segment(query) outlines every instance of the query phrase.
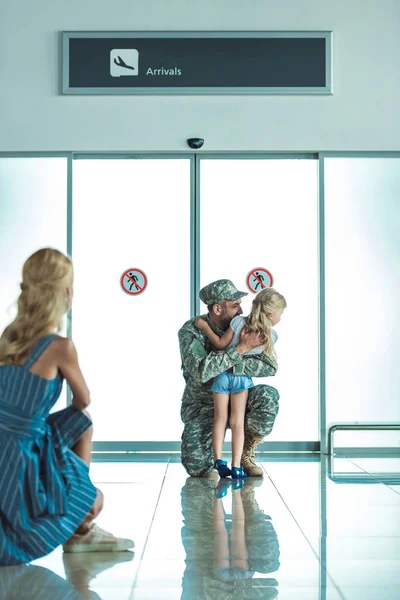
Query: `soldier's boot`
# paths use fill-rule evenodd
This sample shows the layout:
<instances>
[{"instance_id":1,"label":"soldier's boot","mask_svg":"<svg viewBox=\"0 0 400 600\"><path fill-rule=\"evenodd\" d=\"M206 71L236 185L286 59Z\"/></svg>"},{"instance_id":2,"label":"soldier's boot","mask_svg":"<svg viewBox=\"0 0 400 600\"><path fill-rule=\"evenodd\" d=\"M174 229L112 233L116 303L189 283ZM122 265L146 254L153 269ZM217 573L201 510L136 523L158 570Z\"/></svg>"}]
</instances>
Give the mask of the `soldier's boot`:
<instances>
[{"instance_id":1,"label":"soldier's boot","mask_svg":"<svg viewBox=\"0 0 400 600\"><path fill-rule=\"evenodd\" d=\"M200 478L203 478L214 481L216 483L218 480L218 473L216 469L214 469L200 476Z\"/></svg>"},{"instance_id":2,"label":"soldier's boot","mask_svg":"<svg viewBox=\"0 0 400 600\"><path fill-rule=\"evenodd\" d=\"M263 477L263 471L261 467L256 464L254 460L255 452L256 448L259 443L263 441L263 437L247 436L246 435L241 460L241 465L249 477Z\"/></svg>"}]
</instances>

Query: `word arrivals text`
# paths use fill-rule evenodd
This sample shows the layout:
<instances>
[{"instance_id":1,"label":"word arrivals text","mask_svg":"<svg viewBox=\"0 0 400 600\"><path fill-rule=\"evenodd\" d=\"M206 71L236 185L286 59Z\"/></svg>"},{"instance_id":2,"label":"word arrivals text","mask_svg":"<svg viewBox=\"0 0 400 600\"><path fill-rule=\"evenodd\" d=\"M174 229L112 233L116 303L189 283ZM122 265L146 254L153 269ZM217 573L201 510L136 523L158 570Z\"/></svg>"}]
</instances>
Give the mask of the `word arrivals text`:
<instances>
[{"instance_id":1,"label":"word arrivals text","mask_svg":"<svg viewBox=\"0 0 400 600\"><path fill-rule=\"evenodd\" d=\"M183 73L181 69L176 67L167 69L163 67L161 68L153 68L149 67L146 72L146 75L160 75L175 76L179 76Z\"/></svg>"}]
</instances>

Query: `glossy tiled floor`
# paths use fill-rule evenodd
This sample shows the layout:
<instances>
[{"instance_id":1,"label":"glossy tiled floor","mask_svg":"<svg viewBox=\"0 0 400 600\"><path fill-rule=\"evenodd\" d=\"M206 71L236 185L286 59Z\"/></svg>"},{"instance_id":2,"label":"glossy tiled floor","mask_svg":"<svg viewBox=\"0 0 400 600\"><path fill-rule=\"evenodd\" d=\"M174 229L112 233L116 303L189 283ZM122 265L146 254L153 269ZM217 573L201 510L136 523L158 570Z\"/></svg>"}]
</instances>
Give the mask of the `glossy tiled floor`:
<instances>
[{"instance_id":1,"label":"glossy tiled floor","mask_svg":"<svg viewBox=\"0 0 400 600\"><path fill-rule=\"evenodd\" d=\"M264 480L249 479L240 491L219 485L216 493L216 480L188 478L180 463L175 460L160 462L98 463L92 464L92 478L105 493L106 506L98 521L99 525L119 535L134 538L136 547L134 553L63 556L60 549L30 566L0 570L0 600L75 600L82 598L109 600L207 599L254 598L289 600L398 600L400 596L400 458L353 458L337 457L330 463L317 457L288 458L264 456L262 464L265 471Z\"/></svg>"}]
</instances>

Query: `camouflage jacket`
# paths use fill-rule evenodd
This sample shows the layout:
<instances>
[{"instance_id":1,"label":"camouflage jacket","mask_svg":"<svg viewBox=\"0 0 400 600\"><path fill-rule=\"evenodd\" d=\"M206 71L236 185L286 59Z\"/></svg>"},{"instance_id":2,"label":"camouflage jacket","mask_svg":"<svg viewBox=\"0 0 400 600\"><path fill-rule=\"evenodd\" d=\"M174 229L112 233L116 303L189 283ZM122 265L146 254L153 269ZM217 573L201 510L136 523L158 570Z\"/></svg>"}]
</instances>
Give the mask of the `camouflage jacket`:
<instances>
[{"instance_id":1,"label":"camouflage jacket","mask_svg":"<svg viewBox=\"0 0 400 600\"><path fill-rule=\"evenodd\" d=\"M192 318L184 324L178 333L183 374L186 384L182 399L181 418L184 423L197 416L202 412L208 412L213 406L211 387L213 378L232 367L234 375L244 375L252 377L263 377L276 375L277 364L264 353L257 355L241 356L234 347L221 351L214 351L211 343L201 330L197 328L194 324L196 318ZM224 333L209 319L207 315L203 315L215 333L220 336Z\"/></svg>"}]
</instances>

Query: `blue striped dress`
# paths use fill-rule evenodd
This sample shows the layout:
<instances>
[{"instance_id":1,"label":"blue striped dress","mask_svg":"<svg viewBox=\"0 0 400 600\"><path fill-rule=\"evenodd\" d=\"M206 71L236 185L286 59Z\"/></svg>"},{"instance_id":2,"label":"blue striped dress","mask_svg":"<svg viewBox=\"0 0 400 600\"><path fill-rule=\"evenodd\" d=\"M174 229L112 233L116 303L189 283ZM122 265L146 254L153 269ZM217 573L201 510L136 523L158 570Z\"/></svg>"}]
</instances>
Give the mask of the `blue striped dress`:
<instances>
[{"instance_id":1,"label":"blue striped dress","mask_svg":"<svg viewBox=\"0 0 400 600\"><path fill-rule=\"evenodd\" d=\"M71 449L86 430L91 426L91 422L84 413L72 406L49 415L61 392L63 381L61 374L52 380L47 380L28 371L56 336L50 335L44 337L36 344L23 366L7 365L0 366L0 565L4 566L28 563L49 553L69 539L93 506L96 496L96 489L90 480L88 467Z\"/></svg>"}]
</instances>

